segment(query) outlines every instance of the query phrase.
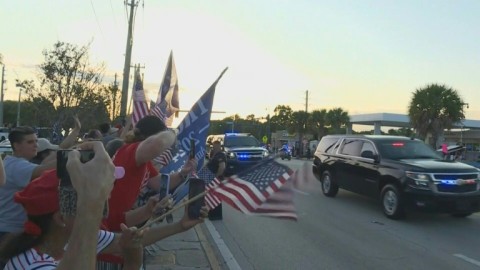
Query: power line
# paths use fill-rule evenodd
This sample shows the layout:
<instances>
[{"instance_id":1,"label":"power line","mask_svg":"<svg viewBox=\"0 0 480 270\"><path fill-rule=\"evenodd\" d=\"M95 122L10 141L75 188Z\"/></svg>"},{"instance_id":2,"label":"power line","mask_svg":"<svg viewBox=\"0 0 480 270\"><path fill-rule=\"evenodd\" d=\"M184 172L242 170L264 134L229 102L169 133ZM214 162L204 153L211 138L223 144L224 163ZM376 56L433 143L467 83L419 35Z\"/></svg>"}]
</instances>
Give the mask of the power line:
<instances>
[{"instance_id":1,"label":"power line","mask_svg":"<svg viewBox=\"0 0 480 270\"><path fill-rule=\"evenodd\" d=\"M90 0L92 9L97 23L98 28L99 27L101 35L102 35L102 39L105 40L104 37L103 31L99 22L96 12L94 5L92 0Z\"/></svg>"},{"instance_id":2,"label":"power line","mask_svg":"<svg viewBox=\"0 0 480 270\"><path fill-rule=\"evenodd\" d=\"M115 27L116 26L118 25L117 22L115 14L112 3L112 0L110 0L110 5L114 20Z\"/></svg>"}]
</instances>

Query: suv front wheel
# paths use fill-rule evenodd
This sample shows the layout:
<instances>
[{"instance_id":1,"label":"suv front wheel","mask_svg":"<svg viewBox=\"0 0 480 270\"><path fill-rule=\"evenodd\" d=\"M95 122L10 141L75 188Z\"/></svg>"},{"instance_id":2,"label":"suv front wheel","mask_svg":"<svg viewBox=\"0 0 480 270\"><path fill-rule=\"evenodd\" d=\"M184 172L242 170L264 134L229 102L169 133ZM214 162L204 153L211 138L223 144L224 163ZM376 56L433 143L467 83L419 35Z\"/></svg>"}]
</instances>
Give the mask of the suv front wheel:
<instances>
[{"instance_id":1,"label":"suv front wheel","mask_svg":"<svg viewBox=\"0 0 480 270\"><path fill-rule=\"evenodd\" d=\"M322 185L322 191L325 196L330 197L334 197L337 195L339 188L337 184L335 183L331 174L329 171L325 171L322 175L321 181Z\"/></svg>"},{"instance_id":2,"label":"suv front wheel","mask_svg":"<svg viewBox=\"0 0 480 270\"><path fill-rule=\"evenodd\" d=\"M404 208L402 195L396 185L392 184L388 184L383 187L381 194L381 198L383 211L386 216L391 219L397 220L405 217L405 213Z\"/></svg>"}]
</instances>

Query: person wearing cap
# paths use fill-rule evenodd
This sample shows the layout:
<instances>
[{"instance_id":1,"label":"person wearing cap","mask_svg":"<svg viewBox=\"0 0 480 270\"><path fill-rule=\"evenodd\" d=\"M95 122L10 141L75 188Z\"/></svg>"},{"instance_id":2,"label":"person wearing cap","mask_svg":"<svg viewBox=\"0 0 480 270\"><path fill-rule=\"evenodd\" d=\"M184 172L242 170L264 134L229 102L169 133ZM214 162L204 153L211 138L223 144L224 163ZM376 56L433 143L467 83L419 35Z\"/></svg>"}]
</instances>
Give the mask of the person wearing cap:
<instances>
[{"instance_id":1,"label":"person wearing cap","mask_svg":"<svg viewBox=\"0 0 480 270\"><path fill-rule=\"evenodd\" d=\"M38 138L37 141L37 146L38 144L37 151L37 155L29 161L36 164L42 164L44 160L48 160L56 158L55 157L54 153L59 149L59 146L51 143L48 139L44 138Z\"/></svg>"},{"instance_id":2,"label":"person wearing cap","mask_svg":"<svg viewBox=\"0 0 480 270\"><path fill-rule=\"evenodd\" d=\"M81 145L82 149L94 150L94 158L90 161L83 164L80 160L80 155L78 151L73 151L69 153L66 167L71 179L71 183L75 190L75 201L73 205L59 198L63 190L55 170L46 172L26 186L23 190L15 193L15 202L22 206L29 217L18 234L11 235L0 248L0 259L6 263L5 269L95 269L96 254L100 252L119 254L125 256L125 269L139 269L142 262L142 241L143 233L134 228L128 228L123 225L121 236L110 232L99 230L99 225L103 215L103 207L113 187L115 167L106 152L101 142L90 142Z\"/></svg>"},{"instance_id":3,"label":"person wearing cap","mask_svg":"<svg viewBox=\"0 0 480 270\"><path fill-rule=\"evenodd\" d=\"M34 179L38 177L45 171L56 167L56 160L52 160L39 165L28 161L37 155L37 138L33 128L26 126L20 126L11 130L9 134L9 139L14 153L5 157L4 161L4 167L6 178L6 183L0 187L0 243L2 242L6 234L21 231L23 228L23 224L27 218L24 209L18 204L13 201L14 193L21 190Z\"/></svg>"},{"instance_id":4,"label":"person wearing cap","mask_svg":"<svg viewBox=\"0 0 480 270\"><path fill-rule=\"evenodd\" d=\"M113 254L124 257L123 269L139 269L142 263L142 248L177 233L183 232L202 222L208 214L207 207L202 207L200 219L189 219L186 207L184 217L177 223L162 227L139 230L134 227L129 228L122 223L121 228L121 233L112 233L107 231L99 230L99 224L104 215L104 205L113 187L114 180L120 176L115 174L115 168L110 158L107 154L101 142L88 142L79 146L84 150L94 150L94 156L92 160L85 163L81 163L79 151L70 151L66 167L69 174L74 192L73 196L66 197L63 193L68 192L68 186L58 179L56 170L51 170L44 173L20 191L15 194L15 202L21 205L29 216L24 225L23 231L11 236L4 245L0 246L0 260L7 262L5 269L63 269L68 267L75 269L95 269L95 253Z\"/></svg>"},{"instance_id":5,"label":"person wearing cap","mask_svg":"<svg viewBox=\"0 0 480 270\"><path fill-rule=\"evenodd\" d=\"M38 147L37 148L37 155L32 159L30 161L36 164L41 164L49 161L53 159L56 160L56 151L60 149L66 149L70 148L76 144L81 130L81 124L79 119L75 114L73 117L74 122L74 126L72 130L59 145L54 144L50 143L50 141L45 138L38 138L37 143Z\"/></svg>"}]
</instances>

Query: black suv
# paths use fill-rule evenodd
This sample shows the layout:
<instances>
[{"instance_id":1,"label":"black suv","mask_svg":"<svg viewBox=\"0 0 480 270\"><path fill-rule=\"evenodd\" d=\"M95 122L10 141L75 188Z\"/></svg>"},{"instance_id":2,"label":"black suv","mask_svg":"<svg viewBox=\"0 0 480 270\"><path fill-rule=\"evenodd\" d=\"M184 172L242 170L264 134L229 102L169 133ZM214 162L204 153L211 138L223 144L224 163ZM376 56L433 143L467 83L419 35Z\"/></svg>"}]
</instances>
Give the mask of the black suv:
<instances>
[{"instance_id":1,"label":"black suv","mask_svg":"<svg viewBox=\"0 0 480 270\"><path fill-rule=\"evenodd\" d=\"M398 136L370 135L330 135L322 138L316 150L313 165L313 174L321 181L323 194L333 198L340 188L356 193L380 199L383 207L383 211L388 218L397 219L404 217L406 209L421 209L451 214L456 217L465 217L480 210L480 170L464 163L446 160L439 154L421 140Z\"/></svg>"},{"instance_id":2,"label":"black suv","mask_svg":"<svg viewBox=\"0 0 480 270\"><path fill-rule=\"evenodd\" d=\"M220 141L227 158L225 175L232 175L238 173L238 172L263 160L269 156L268 150L261 146L261 143L252 135L248 133L228 133L220 135L212 135L208 137L213 138L210 143L207 138L207 149L209 144L216 140Z\"/></svg>"}]
</instances>

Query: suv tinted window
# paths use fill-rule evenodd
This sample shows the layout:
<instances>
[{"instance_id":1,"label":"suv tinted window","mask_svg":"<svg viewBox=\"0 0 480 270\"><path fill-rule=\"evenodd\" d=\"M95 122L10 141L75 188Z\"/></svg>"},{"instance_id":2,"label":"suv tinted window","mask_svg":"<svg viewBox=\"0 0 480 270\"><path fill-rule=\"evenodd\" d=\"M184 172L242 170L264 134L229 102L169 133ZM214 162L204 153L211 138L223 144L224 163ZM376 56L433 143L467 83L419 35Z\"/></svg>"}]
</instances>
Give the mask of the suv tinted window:
<instances>
[{"instance_id":1,"label":"suv tinted window","mask_svg":"<svg viewBox=\"0 0 480 270\"><path fill-rule=\"evenodd\" d=\"M384 158L392 159L396 160L403 159L436 159L441 157L434 150L427 145L421 141L415 140L403 140L399 141L389 140L384 140L376 143L380 153Z\"/></svg>"},{"instance_id":2,"label":"suv tinted window","mask_svg":"<svg viewBox=\"0 0 480 270\"><path fill-rule=\"evenodd\" d=\"M335 148L335 146L340 138L330 137L326 137L322 138L317 148L317 152L318 151L326 153L334 153L335 151L338 147L338 144Z\"/></svg>"},{"instance_id":3,"label":"suv tinted window","mask_svg":"<svg viewBox=\"0 0 480 270\"><path fill-rule=\"evenodd\" d=\"M260 144L258 140L255 137L251 136L225 136L225 140L224 145L225 147L238 146L245 146L258 147Z\"/></svg>"},{"instance_id":4,"label":"suv tinted window","mask_svg":"<svg viewBox=\"0 0 480 270\"><path fill-rule=\"evenodd\" d=\"M355 139L347 139L343 141L345 142L344 143L340 153L345 155L356 156L360 156L360 151L363 145L363 140Z\"/></svg>"}]
</instances>

